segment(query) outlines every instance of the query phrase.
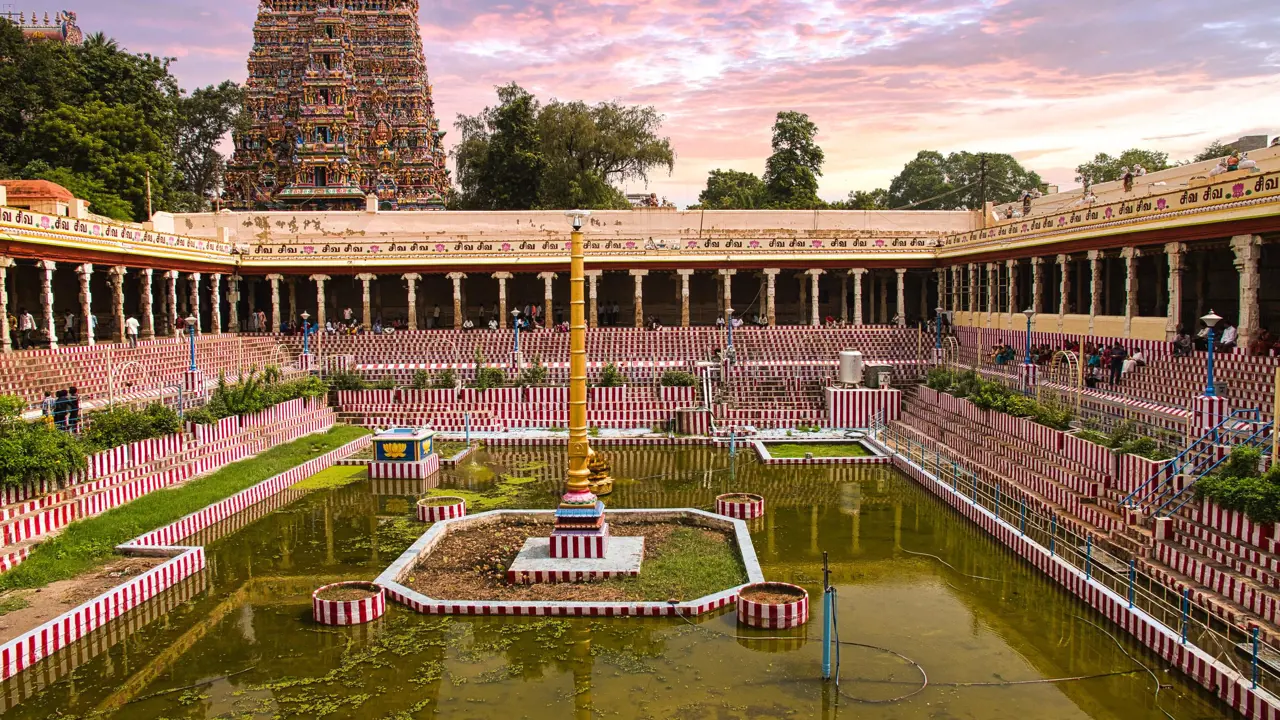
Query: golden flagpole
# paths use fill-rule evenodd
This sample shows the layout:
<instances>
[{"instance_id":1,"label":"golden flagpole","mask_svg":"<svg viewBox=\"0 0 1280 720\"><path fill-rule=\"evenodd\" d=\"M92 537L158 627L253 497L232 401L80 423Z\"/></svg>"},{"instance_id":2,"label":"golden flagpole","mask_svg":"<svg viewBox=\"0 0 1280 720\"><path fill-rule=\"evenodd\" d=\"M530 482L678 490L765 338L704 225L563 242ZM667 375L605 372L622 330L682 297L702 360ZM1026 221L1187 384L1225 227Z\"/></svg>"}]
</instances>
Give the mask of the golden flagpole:
<instances>
[{"instance_id":1,"label":"golden flagpole","mask_svg":"<svg viewBox=\"0 0 1280 720\"><path fill-rule=\"evenodd\" d=\"M581 231L582 220L585 215L571 211L570 215L573 219L573 228L571 236L570 305L570 368L569 413L568 475L567 490L571 493L584 493L589 491L590 463L591 452L588 439L587 416L586 359L585 338L586 332L584 288L585 280L585 263L583 235Z\"/></svg>"}]
</instances>

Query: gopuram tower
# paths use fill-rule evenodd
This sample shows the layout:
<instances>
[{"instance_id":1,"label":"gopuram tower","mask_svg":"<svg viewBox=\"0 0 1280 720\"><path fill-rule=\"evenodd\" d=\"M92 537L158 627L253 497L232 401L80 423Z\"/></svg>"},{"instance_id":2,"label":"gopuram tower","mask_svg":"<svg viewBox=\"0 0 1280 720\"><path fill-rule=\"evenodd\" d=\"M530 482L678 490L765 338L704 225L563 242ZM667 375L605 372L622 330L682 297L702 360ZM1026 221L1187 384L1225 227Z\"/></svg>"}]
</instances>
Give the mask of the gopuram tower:
<instances>
[{"instance_id":1,"label":"gopuram tower","mask_svg":"<svg viewBox=\"0 0 1280 720\"><path fill-rule=\"evenodd\" d=\"M448 180L438 121L435 117L418 22L419 0L262 0L254 29L255 43L248 61L246 103L249 124L234 133L235 153L226 170L226 196L232 209L363 210L368 194L376 194L382 209L411 210L443 210Z\"/></svg>"}]
</instances>

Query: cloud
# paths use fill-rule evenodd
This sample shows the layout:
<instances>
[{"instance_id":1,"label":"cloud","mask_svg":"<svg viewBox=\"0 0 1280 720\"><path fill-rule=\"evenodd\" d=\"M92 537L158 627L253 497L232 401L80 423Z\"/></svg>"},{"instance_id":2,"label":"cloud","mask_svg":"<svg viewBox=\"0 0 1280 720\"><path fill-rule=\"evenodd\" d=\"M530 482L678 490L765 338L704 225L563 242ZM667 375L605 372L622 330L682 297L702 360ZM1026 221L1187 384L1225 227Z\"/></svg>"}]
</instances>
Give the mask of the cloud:
<instances>
[{"instance_id":1,"label":"cloud","mask_svg":"<svg viewBox=\"0 0 1280 720\"><path fill-rule=\"evenodd\" d=\"M1102 0L813 0L435 0L422 3L419 18L438 115L447 129L458 113L474 113L493 100L492 86L517 81L542 97L651 104L667 115L666 127L679 154L675 173L650 179L649 188L683 203L693 201L709 170L718 167L762 171L773 117L779 110L801 110L815 118L827 156L821 192L831 198L885 184L918 149L1008 151L1053 181L1068 184L1075 164L1097 153L1146 143L1185 157L1214 139L1237 137L1237 128L1261 127L1280 112L1280 23L1271 0L1240 0L1225 6L1185 0L1145 3ZM229 79L244 80L257 0L115 0L79 13L85 31L104 30L132 50L178 55L175 72L187 88Z\"/></svg>"}]
</instances>

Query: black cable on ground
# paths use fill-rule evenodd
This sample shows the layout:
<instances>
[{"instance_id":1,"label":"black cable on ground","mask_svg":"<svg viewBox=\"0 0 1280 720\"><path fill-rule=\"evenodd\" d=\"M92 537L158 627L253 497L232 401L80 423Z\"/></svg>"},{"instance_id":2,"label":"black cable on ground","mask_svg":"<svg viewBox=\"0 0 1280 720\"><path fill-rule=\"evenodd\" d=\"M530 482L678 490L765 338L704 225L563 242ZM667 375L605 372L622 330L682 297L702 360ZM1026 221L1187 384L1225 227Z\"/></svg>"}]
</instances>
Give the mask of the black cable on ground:
<instances>
[{"instance_id":1,"label":"black cable on ground","mask_svg":"<svg viewBox=\"0 0 1280 720\"><path fill-rule=\"evenodd\" d=\"M1162 708L1159 703L1159 696L1160 690L1164 687L1160 682L1158 676L1146 665L1133 656L1114 635L1101 626L1083 617L1076 615L1075 618L1084 622L1092 626L1109 637L1126 656L1150 675L1155 683L1154 700L1154 707L1171 720L1175 720L1172 715Z\"/></svg>"},{"instance_id":2,"label":"black cable on ground","mask_svg":"<svg viewBox=\"0 0 1280 720\"><path fill-rule=\"evenodd\" d=\"M1001 579L972 575L960 571L952 565L938 556L927 553L916 552L900 548L903 552L908 554L932 558L936 560L960 575L973 579L996 582L1001 582Z\"/></svg>"}]
</instances>

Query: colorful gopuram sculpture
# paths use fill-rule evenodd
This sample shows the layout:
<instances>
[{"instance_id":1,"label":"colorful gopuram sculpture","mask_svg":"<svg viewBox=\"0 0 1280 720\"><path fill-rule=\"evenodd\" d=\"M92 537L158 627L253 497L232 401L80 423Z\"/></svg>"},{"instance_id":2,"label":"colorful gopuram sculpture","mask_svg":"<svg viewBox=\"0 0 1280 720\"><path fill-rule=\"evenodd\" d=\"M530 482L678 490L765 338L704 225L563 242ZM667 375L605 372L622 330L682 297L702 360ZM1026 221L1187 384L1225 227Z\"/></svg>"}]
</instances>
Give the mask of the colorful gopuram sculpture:
<instances>
[{"instance_id":1,"label":"colorful gopuram sculpture","mask_svg":"<svg viewBox=\"0 0 1280 720\"><path fill-rule=\"evenodd\" d=\"M37 12L31 12L29 18L26 13L9 11L0 12L0 19L4 19L18 27L28 41L46 40L80 46L84 40L84 33L77 25L77 16L75 12L64 10L56 13L52 19L48 12L44 13L42 21Z\"/></svg>"},{"instance_id":2,"label":"colorful gopuram sculpture","mask_svg":"<svg viewBox=\"0 0 1280 720\"><path fill-rule=\"evenodd\" d=\"M246 92L249 127L234 134L235 153L226 170L227 205L236 209L282 209L317 210L365 209L367 195L376 194L382 209L405 210L443 209L448 180L438 121L435 116L418 23L419 0L262 0L254 30L255 43L249 59Z\"/></svg>"}]
</instances>

